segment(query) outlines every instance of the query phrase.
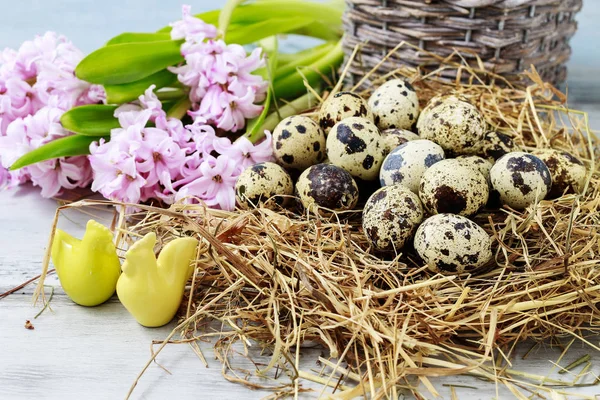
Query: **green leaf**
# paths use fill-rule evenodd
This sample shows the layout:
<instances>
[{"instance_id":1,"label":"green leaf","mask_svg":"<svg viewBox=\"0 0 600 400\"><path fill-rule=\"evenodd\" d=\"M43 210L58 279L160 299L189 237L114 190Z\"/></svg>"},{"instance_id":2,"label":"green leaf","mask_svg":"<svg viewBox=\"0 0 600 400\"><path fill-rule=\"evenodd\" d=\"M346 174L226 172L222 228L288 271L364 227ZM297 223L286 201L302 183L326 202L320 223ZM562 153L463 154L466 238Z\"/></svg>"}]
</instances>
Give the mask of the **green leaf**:
<instances>
[{"instance_id":1,"label":"green leaf","mask_svg":"<svg viewBox=\"0 0 600 400\"><path fill-rule=\"evenodd\" d=\"M10 170L16 170L39 162L62 157L75 156L89 154L89 147L91 143L100 139L99 137L74 135L72 136L61 138L48 143L24 155L15 162L10 168Z\"/></svg>"},{"instance_id":2,"label":"green leaf","mask_svg":"<svg viewBox=\"0 0 600 400\"><path fill-rule=\"evenodd\" d=\"M153 42L170 40L171 38L169 33L145 33L125 32L110 39L105 45L108 46L119 44L128 43Z\"/></svg>"},{"instance_id":3,"label":"green leaf","mask_svg":"<svg viewBox=\"0 0 600 400\"><path fill-rule=\"evenodd\" d=\"M120 127L118 120L114 117L114 113L118 106L106 105L84 105L72 109L63 114L61 118L61 123L65 129L78 134L88 136L106 136L110 134L111 129Z\"/></svg>"},{"instance_id":4,"label":"green leaf","mask_svg":"<svg viewBox=\"0 0 600 400\"><path fill-rule=\"evenodd\" d=\"M275 73L274 78L279 79L296 72L297 68L307 66L318 60L323 57L334 49L336 43L329 42L329 43L311 48L309 52L301 54L294 58L284 66L278 67Z\"/></svg>"},{"instance_id":5,"label":"green leaf","mask_svg":"<svg viewBox=\"0 0 600 400\"><path fill-rule=\"evenodd\" d=\"M177 76L165 69L158 72L137 81L118 85L104 85L107 95L107 103L112 104L120 104L132 101L136 99L146 91L152 84L157 85L155 90L172 85L177 81Z\"/></svg>"},{"instance_id":6,"label":"green leaf","mask_svg":"<svg viewBox=\"0 0 600 400\"><path fill-rule=\"evenodd\" d=\"M285 33L310 25L313 22L305 17L291 17L293 18L277 19L267 19L239 29L233 29L228 32L227 39L229 43L236 43L242 45L253 43L270 36Z\"/></svg>"},{"instance_id":7,"label":"green leaf","mask_svg":"<svg viewBox=\"0 0 600 400\"><path fill-rule=\"evenodd\" d=\"M263 104L263 110L259 116L248 122L247 129L245 135L252 143L255 143L263 137L264 137L264 132L261 128L270 110L275 93L273 93L272 76L277 67L278 47L277 37L275 36L261 42L261 46L267 55L268 63L266 68L262 71L261 75L270 82L266 98Z\"/></svg>"},{"instance_id":8,"label":"green leaf","mask_svg":"<svg viewBox=\"0 0 600 400\"><path fill-rule=\"evenodd\" d=\"M100 48L83 59L76 68L75 72L77 77L88 82L105 85L118 85L138 81L162 70L169 66L182 62L183 58L180 53L180 46L182 41L170 41L129 43L124 43Z\"/></svg>"}]
</instances>

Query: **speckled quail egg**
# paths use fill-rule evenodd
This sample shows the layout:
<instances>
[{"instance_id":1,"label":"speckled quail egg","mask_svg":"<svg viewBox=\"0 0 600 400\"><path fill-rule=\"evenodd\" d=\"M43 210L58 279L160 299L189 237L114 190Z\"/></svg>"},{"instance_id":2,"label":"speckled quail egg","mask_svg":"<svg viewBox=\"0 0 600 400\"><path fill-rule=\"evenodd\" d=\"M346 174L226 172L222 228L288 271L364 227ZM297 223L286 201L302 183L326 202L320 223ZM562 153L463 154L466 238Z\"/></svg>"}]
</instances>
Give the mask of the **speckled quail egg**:
<instances>
[{"instance_id":1,"label":"speckled quail egg","mask_svg":"<svg viewBox=\"0 0 600 400\"><path fill-rule=\"evenodd\" d=\"M424 221L416 231L414 241L415 250L433 272L452 274L457 273L469 272L485 265L492 259L491 240L485 230L472 221L462 216L451 214L437 214Z\"/></svg>"},{"instance_id":2,"label":"speckled quail egg","mask_svg":"<svg viewBox=\"0 0 600 400\"><path fill-rule=\"evenodd\" d=\"M273 154L279 164L286 168L302 170L312 165L322 162L325 157L325 135L316 122L305 116L293 116L283 119L274 130L272 140Z\"/></svg>"},{"instance_id":3,"label":"speckled quail egg","mask_svg":"<svg viewBox=\"0 0 600 400\"><path fill-rule=\"evenodd\" d=\"M373 122L373 114L366 101L360 96L351 92L339 92L334 95L329 97L322 105L319 114L319 125L327 135L334 126L334 125L346 118L353 117L361 117Z\"/></svg>"},{"instance_id":4,"label":"speckled quail egg","mask_svg":"<svg viewBox=\"0 0 600 400\"><path fill-rule=\"evenodd\" d=\"M408 130L398 129L388 129L381 133L383 137L385 144L387 154L393 150L397 147L409 141L421 139L418 135Z\"/></svg>"},{"instance_id":5,"label":"speckled quail egg","mask_svg":"<svg viewBox=\"0 0 600 400\"><path fill-rule=\"evenodd\" d=\"M364 118L358 117L351 117L343 120L335 125L328 136L326 141L327 155L331 163L348 171L352 176L360 178L364 180L372 180L377 179L382 161L383 161L385 148L384 141L377 128L372 122Z\"/></svg>"},{"instance_id":6,"label":"speckled quail egg","mask_svg":"<svg viewBox=\"0 0 600 400\"><path fill-rule=\"evenodd\" d=\"M317 164L305 170L300 176L296 184L296 193L302 205L305 209L314 210L317 206L321 213L325 214L328 212L319 208L337 211L349 210L355 207L359 197L359 192L357 184L349 173L342 168L328 164Z\"/></svg>"},{"instance_id":7,"label":"speckled quail egg","mask_svg":"<svg viewBox=\"0 0 600 400\"><path fill-rule=\"evenodd\" d=\"M498 192L501 203L509 206L515 209L524 209L537 200L543 200L551 189L552 183L551 175L548 168L541 159L531 154L520 152L511 152L502 157L495 163L490 172L491 183L494 189Z\"/></svg>"},{"instance_id":8,"label":"speckled quail egg","mask_svg":"<svg viewBox=\"0 0 600 400\"><path fill-rule=\"evenodd\" d=\"M418 196L402 185L392 185L383 187L374 192L367 201L363 210L362 224L365 234L374 247L383 251L398 251L411 239L418 225L423 220L423 210Z\"/></svg>"},{"instance_id":9,"label":"speckled quail egg","mask_svg":"<svg viewBox=\"0 0 600 400\"><path fill-rule=\"evenodd\" d=\"M428 140L421 139L408 142L396 148L385 158L380 171L380 182L381 186L400 184L404 185L414 193L418 193L420 181L425 171L431 166L445 158L443 149L438 145Z\"/></svg>"},{"instance_id":10,"label":"speckled quail egg","mask_svg":"<svg viewBox=\"0 0 600 400\"><path fill-rule=\"evenodd\" d=\"M248 209L260 206L272 209L282 206L288 202L289 197L285 196L292 196L294 188L292 180L288 173L280 166L271 162L266 162L253 165L245 169L239 176L235 185L236 201L240 208L244 209Z\"/></svg>"},{"instance_id":11,"label":"speckled quail egg","mask_svg":"<svg viewBox=\"0 0 600 400\"><path fill-rule=\"evenodd\" d=\"M481 145L484 135L485 122L482 116L479 112L476 107L455 97L447 97L440 104L430 109L419 118L418 127L419 136L424 139L429 139L440 145L448 155L476 154L480 151Z\"/></svg>"},{"instance_id":12,"label":"speckled quail egg","mask_svg":"<svg viewBox=\"0 0 600 400\"><path fill-rule=\"evenodd\" d=\"M584 163L568 152L554 149L535 150L533 154L541 159L546 165L550 172L552 180L552 187L547 197L554 198L559 197L565 193L579 193L584 187L587 175L587 170Z\"/></svg>"},{"instance_id":13,"label":"speckled quail egg","mask_svg":"<svg viewBox=\"0 0 600 400\"><path fill-rule=\"evenodd\" d=\"M486 179L481 173L472 167L463 165L457 159L449 159L440 161L425 171L421 180L419 190L419 196L425 207L430 214L451 213L469 217L473 215L487 203L489 195L489 187Z\"/></svg>"},{"instance_id":14,"label":"speckled quail egg","mask_svg":"<svg viewBox=\"0 0 600 400\"><path fill-rule=\"evenodd\" d=\"M468 167L473 168L480 172L487 180L489 184L490 176L490 171L493 165L490 161L478 156L458 156L455 160L461 164Z\"/></svg>"},{"instance_id":15,"label":"speckled quail egg","mask_svg":"<svg viewBox=\"0 0 600 400\"><path fill-rule=\"evenodd\" d=\"M426 119L426 115L434 108L440 105L445 101L462 100L466 100L466 99L452 95L437 95L432 97L426 105L422 110L420 114L419 118L417 122L417 131L419 128L419 123Z\"/></svg>"},{"instance_id":16,"label":"speckled quail egg","mask_svg":"<svg viewBox=\"0 0 600 400\"><path fill-rule=\"evenodd\" d=\"M386 82L379 87L374 91L369 99L368 103L373 113L375 124L382 130L391 128L404 129L410 129L416 122L420 111L418 98L415 90L411 84L401 79L394 79Z\"/></svg>"},{"instance_id":17,"label":"speckled quail egg","mask_svg":"<svg viewBox=\"0 0 600 400\"><path fill-rule=\"evenodd\" d=\"M485 134L482 144L482 153L487 159L496 160L508 153L519 151L519 146L514 143L513 139L509 136L500 132L490 131Z\"/></svg>"}]
</instances>

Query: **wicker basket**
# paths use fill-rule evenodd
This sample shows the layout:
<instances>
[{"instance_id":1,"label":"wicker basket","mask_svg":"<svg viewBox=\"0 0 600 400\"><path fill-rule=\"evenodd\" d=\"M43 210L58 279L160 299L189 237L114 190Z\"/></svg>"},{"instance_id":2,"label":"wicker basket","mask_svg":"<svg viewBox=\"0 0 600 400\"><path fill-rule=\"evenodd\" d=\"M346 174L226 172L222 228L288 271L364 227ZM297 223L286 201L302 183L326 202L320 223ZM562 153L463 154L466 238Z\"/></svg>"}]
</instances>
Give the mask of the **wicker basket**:
<instances>
[{"instance_id":1,"label":"wicker basket","mask_svg":"<svg viewBox=\"0 0 600 400\"><path fill-rule=\"evenodd\" d=\"M476 55L480 57L487 70L500 74L512 81L517 80L517 73L534 65L544 80L560 85L566 78L566 65L571 53L569 41L576 31L577 23L574 18L582 6L582 0L346 0L347 8L344 17L345 30L344 49L347 56L351 54L357 44L363 45L349 69L349 80L354 83L381 61L382 57L403 41L440 56L449 56L455 49L463 52L469 62L476 62ZM396 69L400 63L415 67L425 65L436 67L439 63L433 56L408 46L401 46L376 72L382 74Z\"/></svg>"}]
</instances>

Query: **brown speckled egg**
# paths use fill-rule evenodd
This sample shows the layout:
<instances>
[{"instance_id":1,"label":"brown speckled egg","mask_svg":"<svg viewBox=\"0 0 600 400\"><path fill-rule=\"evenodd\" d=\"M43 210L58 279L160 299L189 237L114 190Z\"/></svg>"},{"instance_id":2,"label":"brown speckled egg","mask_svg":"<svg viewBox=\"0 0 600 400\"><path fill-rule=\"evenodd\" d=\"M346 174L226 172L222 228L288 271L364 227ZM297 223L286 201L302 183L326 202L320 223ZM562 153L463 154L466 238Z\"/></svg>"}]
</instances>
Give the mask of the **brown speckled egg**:
<instances>
[{"instance_id":1,"label":"brown speckled egg","mask_svg":"<svg viewBox=\"0 0 600 400\"><path fill-rule=\"evenodd\" d=\"M538 200L543 200L551 189L552 183L551 175L548 168L541 159L533 155L522 152L511 152L502 157L495 163L490 172L491 182L494 190L498 192L501 203L518 210L523 209Z\"/></svg>"},{"instance_id":2,"label":"brown speckled egg","mask_svg":"<svg viewBox=\"0 0 600 400\"><path fill-rule=\"evenodd\" d=\"M486 179L476 168L463 165L458 159L449 159L440 161L425 171L420 183L419 196L428 212L432 214L451 213L469 217L473 215L488 202L489 187Z\"/></svg>"},{"instance_id":3,"label":"brown speckled egg","mask_svg":"<svg viewBox=\"0 0 600 400\"><path fill-rule=\"evenodd\" d=\"M554 198L559 197L565 193L579 193L584 187L587 175L587 170L584 163L568 152L552 149L535 150L533 154L541 159L545 163L549 170L552 178L552 187L547 197Z\"/></svg>"},{"instance_id":4,"label":"brown speckled egg","mask_svg":"<svg viewBox=\"0 0 600 400\"><path fill-rule=\"evenodd\" d=\"M384 186L372 194L366 203L363 211L362 224L366 236L376 249L384 251L398 251L410 240L418 225L423 220L423 210L418 196L402 185Z\"/></svg>"},{"instance_id":5,"label":"brown speckled egg","mask_svg":"<svg viewBox=\"0 0 600 400\"><path fill-rule=\"evenodd\" d=\"M386 82L374 91L369 99L368 103L373 113L375 124L382 130L393 128L400 129L410 129L416 122L419 115L419 101L415 89L407 82L401 79L394 79Z\"/></svg>"},{"instance_id":6,"label":"brown speckled egg","mask_svg":"<svg viewBox=\"0 0 600 400\"><path fill-rule=\"evenodd\" d=\"M482 152L485 157L492 160L497 160L506 154L511 152L515 152L520 150L518 145L516 145L511 137L500 132L491 131L486 133L482 143Z\"/></svg>"},{"instance_id":7,"label":"brown speckled egg","mask_svg":"<svg viewBox=\"0 0 600 400\"><path fill-rule=\"evenodd\" d=\"M350 210L354 208L359 198L359 192L356 183L350 174L345 170L334 165L326 164L317 164L304 171L300 176L296 184L296 194L305 209L313 210L318 209L322 214L326 214L327 210L340 211Z\"/></svg>"},{"instance_id":8,"label":"brown speckled egg","mask_svg":"<svg viewBox=\"0 0 600 400\"><path fill-rule=\"evenodd\" d=\"M367 181L377 179L380 167L384 157L385 148L384 141L377 128L372 122L364 118L358 117L351 117L343 120L334 126L327 138L327 155L331 163L348 171L352 176L360 178Z\"/></svg>"},{"instance_id":9,"label":"brown speckled egg","mask_svg":"<svg viewBox=\"0 0 600 400\"><path fill-rule=\"evenodd\" d=\"M406 143L394 149L385 159L382 165L379 176L381 186L400 184L404 185L414 193L418 193L420 181L425 171L431 166L445 158L443 149L438 145L428 140L414 140Z\"/></svg>"},{"instance_id":10,"label":"brown speckled egg","mask_svg":"<svg viewBox=\"0 0 600 400\"><path fill-rule=\"evenodd\" d=\"M475 106L454 97L448 97L440 104L432 108L426 113L419 118L418 127L419 136L424 139L431 140L441 146L448 155L476 154L480 151L482 142L484 135L485 121Z\"/></svg>"},{"instance_id":11,"label":"brown speckled egg","mask_svg":"<svg viewBox=\"0 0 600 400\"><path fill-rule=\"evenodd\" d=\"M493 165L490 161L478 156L460 156L454 159L462 165L473 168L481 173L486 179L489 184L490 176L490 171Z\"/></svg>"},{"instance_id":12,"label":"brown speckled egg","mask_svg":"<svg viewBox=\"0 0 600 400\"><path fill-rule=\"evenodd\" d=\"M387 153L391 152L397 147L409 141L421 139L418 135L408 130L398 129L388 129L381 133L383 137L385 144Z\"/></svg>"},{"instance_id":13,"label":"brown speckled egg","mask_svg":"<svg viewBox=\"0 0 600 400\"><path fill-rule=\"evenodd\" d=\"M462 216L451 214L437 214L424 221L416 231L414 242L415 249L419 255L425 262L431 271L446 274L460 274L466 271L470 272L484 266L492 259L491 240L485 230L472 221Z\"/></svg>"},{"instance_id":14,"label":"brown speckled egg","mask_svg":"<svg viewBox=\"0 0 600 400\"><path fill-rule=\"evenodd\" d=\"M346 118L353 117L361 117L373 122L373 114L366 101L360 96L351 92L339 92L334 95L329 97L322 105L319 114L319 125L327 135L334 126L334 125Z\"/></svg>"},{"instance_id":15,"label":"brown speckled egg","mask_svg":"<svg viewBox=\"0 0 600 400\"><path fill-rule=\"evenodd\" d=\"M290 169L303 170L312 165L322 162L326 156L325 145L325 135L316 122L305 116L292 116L284 119L279 123L273 132L272 140L273 154L279 164Z\"/></svg>"},{"instance_id":16,"label":"brown speckled egg","mask_svg":"<svg viewBox=\"0 0 600 400\"><path fill-rule=\"evenodd\" d=\"M420 124L427 119L427 114L434 108L442 104L446 101L466 101L465 98L453 95L437 95L432 97L426 105L421 112L419 117L417 121L417 133L420 128Z\"/></svg>"},{"instance_id":17,"label":"brown speckled egg","mask_svg":"<svg viewBox=\"0 0 600 400\"><path fill-rule=\"evenodd\" d=\"M274 163L268 162L253 165L245 169L239 176L235 185L236 201L239 207L243 209L249 209L260 206L272 209L275 209L288 203L289 197L293 195L293 183L288 173L280 166Z\"/></svg>"}]
</instances>

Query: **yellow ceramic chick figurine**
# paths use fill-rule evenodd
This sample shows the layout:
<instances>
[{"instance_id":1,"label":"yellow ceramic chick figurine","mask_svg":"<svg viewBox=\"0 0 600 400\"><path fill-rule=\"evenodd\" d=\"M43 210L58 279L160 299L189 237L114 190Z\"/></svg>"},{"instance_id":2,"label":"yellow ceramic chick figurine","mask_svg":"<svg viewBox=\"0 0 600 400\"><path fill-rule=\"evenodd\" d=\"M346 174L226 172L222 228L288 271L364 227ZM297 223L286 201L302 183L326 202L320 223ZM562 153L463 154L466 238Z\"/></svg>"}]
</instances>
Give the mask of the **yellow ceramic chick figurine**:
<instances>
[{"instance_id":1,"label":"yellow ceramic chick figurine","mask_svg":"<svg viewBox=\"0 0 600 400\"><path fill-rule=\"evenodd\" d=\"M93 220L89 220L82 240L77 239L59 229L56 230L51 252L51 256L61 284L67 295L76 303L83 306L95 306L103 303L109 299L114 293L121 269L120 263L110 230L103 225Z\"/></svg>"},{"instance_id":2,"label":"yellow ceramic chick figurine","mask_svg":"<svg viewBox=\"0 0 600 400\"><path fill-rule=\"evenodd\" d=\"M197 240L191 237L179 238L172 241L163 248L157 260L153 250L156 243L156 234L149 233L140 240L132 245L125 255L125 261L122 267L123 271L117 283L117 293L121 302L140 324L147 327L158 327L169 323L176 313L180 305L183 296L185 285L194 270L191 264L196 255Z\"/></svg>"}]
</instances>

